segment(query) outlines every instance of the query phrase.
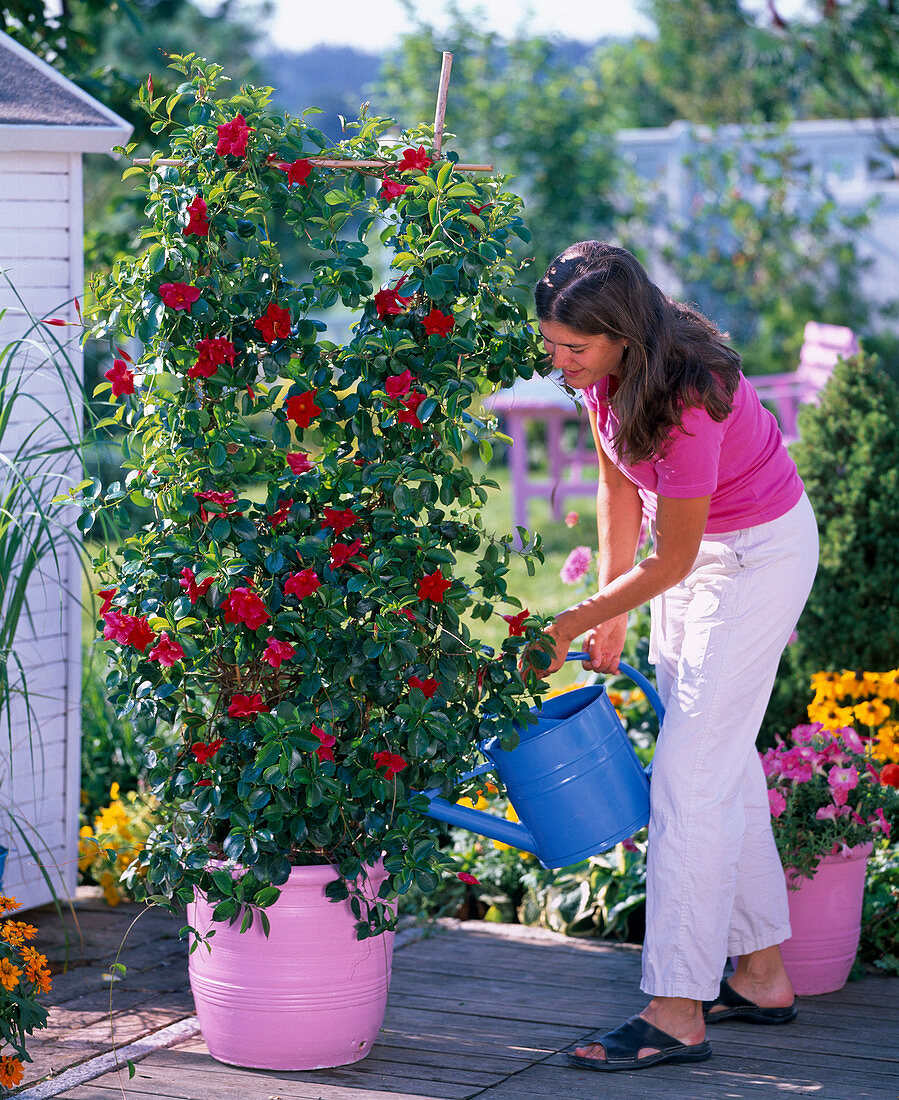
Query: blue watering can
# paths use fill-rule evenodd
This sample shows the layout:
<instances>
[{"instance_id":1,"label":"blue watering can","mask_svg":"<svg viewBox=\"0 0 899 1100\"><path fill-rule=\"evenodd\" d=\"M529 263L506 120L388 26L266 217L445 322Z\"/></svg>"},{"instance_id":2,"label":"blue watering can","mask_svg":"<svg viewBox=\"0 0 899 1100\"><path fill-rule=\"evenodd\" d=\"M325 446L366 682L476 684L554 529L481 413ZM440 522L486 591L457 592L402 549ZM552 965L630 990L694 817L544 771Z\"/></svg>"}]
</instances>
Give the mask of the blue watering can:
<instances>
[{"instance_id":1,"label":"blue watering can","mask_svg":"<svg viewBox=\"0 0 899 1100\"><path fill-rule=\"evenodd\" d=\"M463 776L463 781L495 770L520 818L518 823L442 799L437 788L422 792L429 800L428 816L535 854L546 869L568 866L613 847L649 822L649 775L640 763L604 686L595 685L567 691L546 701L540 710L532 709L537 722L519 730L520 743L513 751L502 750L497 736L484 741L479 747L489 761ZM661 723L665 712L656 690L639 672L620 661L619 669L645 692ZM568 653L566 660L589 659L586 653Z\"/></svg>"}]
</instances>

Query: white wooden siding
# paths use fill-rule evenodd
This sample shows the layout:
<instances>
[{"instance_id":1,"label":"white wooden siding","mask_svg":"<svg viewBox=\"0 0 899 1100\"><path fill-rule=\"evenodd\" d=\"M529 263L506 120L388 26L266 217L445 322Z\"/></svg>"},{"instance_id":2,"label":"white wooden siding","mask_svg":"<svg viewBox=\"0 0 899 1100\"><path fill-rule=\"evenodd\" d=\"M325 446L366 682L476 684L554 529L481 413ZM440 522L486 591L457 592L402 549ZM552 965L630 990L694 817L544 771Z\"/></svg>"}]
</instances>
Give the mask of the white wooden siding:
<instances>
[{"instance_id":1,"label":"white wooden siding","mask_svg":"<svg viewBox=\"0 0 899 1100\"><path fill-rule=\"evenodd\" d=\"M77 553L62 538L57 544L57 562L48 556L28 587L30 614L21 621L16 647L28 688L30 718L20 697L11 708L12 728L0 722L0 842L10 849L3 881L3 892L15 895L25 908L73 894L77 881L77 843L80 794L80 719L81 569ZM65 345L71 371L82 376L76 329L32 325L32 320L52 316L75 320L72 298L83 293L81 158L80 153L0 153L0 268L13 284L14 290L0 276L0 309L8 309L0 324L0 347L22 339L16 355L17 368L25 373L27 398L17 404L7 443L25 437L50 410L57 423L40 428L39 439L75 431L81 416L77 388L52 365L56 340ZM57 491L71 471L60 465L58 482L48 496Z\"/></svg>"}]
</instances>

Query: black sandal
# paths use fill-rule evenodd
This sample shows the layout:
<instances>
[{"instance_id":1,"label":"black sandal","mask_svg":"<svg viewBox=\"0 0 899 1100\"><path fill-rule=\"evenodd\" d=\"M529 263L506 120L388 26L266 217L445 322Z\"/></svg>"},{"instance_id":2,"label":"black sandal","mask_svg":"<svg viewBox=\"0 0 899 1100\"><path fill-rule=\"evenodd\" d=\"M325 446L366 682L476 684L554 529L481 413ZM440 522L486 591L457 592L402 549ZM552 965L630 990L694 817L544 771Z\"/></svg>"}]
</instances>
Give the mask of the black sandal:
<instances>
[{"instance_id":1,"label":"black sandal","mask_svg":"<svg viewBox=\"0 0 899 1100\"><path fill-rule=\"evenodd\" d=\"M728 1019L732 1019L761 1024L772 1025L785 1024L797 1018L798 1010L795 1004L788 1007L762 1007L745 998L734 990L723 977L720 983L719 996L713 1001L703 1002L703 1015L707 1024L715 1023ZM725 1006L721 1011L711 1012L712 1006Z\"/></svg>"},{"instance_id":2,"label":"black sandal","mask_svg":"<svg viewBox=\"0 0 899 1100\"><path fill-rule=\"evenodd\" d=\"M670 1062L696 1062L708 1059L712 1053L710 1043L706 1040L696 1045L688 1046L654 1026L636 1014L623 1024L592 1042L603 1046L607 1057L603 1059L586 1057L567 1052L569 1063L578 1067L602 1071L630 1070ZM645 1047L656 1048L657 1052L638 1059L638 1051Z\"/></svg>"}]
</instances>

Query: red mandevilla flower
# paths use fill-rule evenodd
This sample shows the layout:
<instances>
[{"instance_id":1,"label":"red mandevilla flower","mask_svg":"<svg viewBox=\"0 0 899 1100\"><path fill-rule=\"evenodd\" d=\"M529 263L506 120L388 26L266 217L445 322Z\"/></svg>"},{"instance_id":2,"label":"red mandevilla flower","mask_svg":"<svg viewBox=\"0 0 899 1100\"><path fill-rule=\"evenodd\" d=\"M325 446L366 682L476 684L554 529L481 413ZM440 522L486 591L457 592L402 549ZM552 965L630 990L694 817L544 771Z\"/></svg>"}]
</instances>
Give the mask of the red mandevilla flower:
<instances>
[{"instance_id":1,"label":"red mandevilla flower","mask_svg":"<svg viewBox=\"0 0 899 1100\"><path fill-rule=\"evenodd\" d=\"M180 586L185 589L186 595L193 606L206 592L211 587L214 582L214 578L210 577L198 583L196 581L196 574L188 567L186 566L182 569L179 581Z\"/></svg>"},{"instance_id":2,"label":"red mandevilla flower","mask_svg":"<svg viewBox=\"0 0 899 1100\"><path fill-rule=\"evenodd\" d=\"M385 391L388 397L395 399L406 395L409 391L414 378L409 369L398 375L389 376L385 381Z\"/></svg>"},{"instance_id":3,"label":"red mandevilla flower","mask_svg":"<svg viewBox=\"0 0 899 1100\"><path fill-rule=\"evenodd\" d=\"M265 652L262 659L271 665L271 667L277 670L285 660L289 660L296 654L296 650L292 645L282 640L271 637L267 640Z\"/></svg>"},{"instance_id":4,"label":"red mandevilla flower","mask_svg":"<svg viewBox=\"0 0 899 1100\"><path fill-rule=\"evenodd\" d=\"M287 183L290 187L295 184L304 185L312 171L313 166L308 160L302 159L298 159L291 163L279 163L275 166L287 175Z\"/></svg>"},{"instance_id":5,"label":"red mandevilla flower","mask_svg":"<svg viewBox=\"0 0 899 1100\"><path fill-rule=\"evenodd\" d=\"M171 639L167 633L162 632L156 645L148 654L148 660L152 661L157 660L162 666L172 667L176 661L182 660L185 655L184 650L178 642Z\"/></svg>"},{"instance_id":6,"label":"red mandevilla flower","mask_svg":"<svg viewBox=\"0 0 899 1100\"><path fill-rule=\"evenodd\" d=\"M299 395L295 395L289 398L286 403L286 411L287 419L295 422L303 429L308 428L311 423L323 410L316 404L314 399L318 390L311 390Z\"/></svg>"},{"instance_id":7,"label":"red mandevilla flower","mask_svg":"<svg viewBox=\"0 0 899 1100\"><path fill-rule=\"evenodd\" d=\"M418 676L410 676L407 681L410 688L416 688L422 692L426 698L432 698L439 686L439 681L431 676L423 681Z\"/></svg>"},{"instance_id":8,"label":"red mandevilla flower","mask_svg":"<svg viewBox=\"0 0 899 1100\"><path fill-rule=\"evenodd\" d=\"M286 500L281 498L278 503L278 508L272 515L268 517L268 521L272 527L274 527L286 522L289 517L290 510L294 503L293 499Z\"/></svg>"},{"instance_id":9,"label":"red mandevilla flower","mask_svg":"<svg viewBox=\"0 0 899 1100\"><path fill-rule=\"evenodd\" d=\"M321 745L315 750L316 754L321 762L329 761L334 762L333 748L336 743L336 738L333 734L328 734L312 722L311 727L311 732L321 740Z\"/></svg>"},{"instance_id":10,"label":"red mandevilla flower","mask_svg":"<svg viewBox=\"0 0 899 1100\"><path fill-rule=\"evenodd\" d=\"M396 419L398 423L404 423L416 428L423 428L424 426L418 416L418 409L425 399L425 394L415 390L400 402L403 407L403 411L396 414Z\"/></svg>"},{"instance_id":11,"label":"red mandevilla flower","mask_svg":"<svg viewBox=\"0 0 899 1100\"><path fill-rule=\"evenodd\" d=\"M361 545L361 539L357 537L351 545L341 544L336 544L331 547L330 552L330 561L332 569L340 568L359 552Z\"/></svg>"},{"instance_id":12,"label":"red mandevilla flower","mask_svg":"<svg viewBox=\"0 0 899 1100\"><path fill-rule=\"evenodd\" d=\"M219 504L222 514L226 514L230 505L235 503L237 498L232 490L224 491L225 492L211 490L194 493L198 500ZM208 521L209 515L205 507L201 506L200 513L200 517L204 523ZM213 512L214 515L219 513Z\"/></svg>"},{"instance_id":13,"label":"red mandevilla flower","mask_svg":"<svg viewBox=\"0 0 899 1100\"><path fill-rule=\"evenodd\" d=\"M187 226L183 230L183 236L197 235L203 237L209 234L209 222L207 216L207 206L202 196L198 194L187 208L189 218Z\"/></svg>"},{"instance_id":14,"label":"red mandevilla flower","mask_svg":"<svg viewBox=\"0 0 899 1100\"><path fill-rule=\"evenodd\" d=\"M100 617L104 616L106 612L110 610L112 602L118 591L117 587L108 589L98 590L96 594L101 597L103 601L99 613Z\"/></svg>"},{"instance_id":15,"label":"red mandevilla flower","mask_svg":"<svg viewBox=\"0 0 899 1100\"><path fill-rule=\"evenodd\" d=\"M408 766L407 763L402 756L386 751L381 751L373 754L373 758L377 767L385 769L385 779L393 779L397 774Z\"/></svg>"},{"instance_id":16,"label":"red mandevilla flower","mask_svg":"<svg viewBox=\"0 0 899 1100\"><path fill-rule=\"evenodd\" d=\"M480 885L480 881L473 875L467 872L458 872L456 876L459 880L468 885Z\"/></svg>"},{"instance_id":17,"label":"red mandevilla flower","mask_svg":"<svg viewBox=\"0 0 899 1100\"><path fill-rule=\"evenodd\" d=\"M404 172L414 170L419 170L424 171L434 162L427 156L424 145L420 145L417 150L410 148L404 150L402 161L398 165L398 172Z\"/></svg>"},{"instance_id":18,"label":"red mandevilla flower","mask_svg":"<svg viewBox=\"0 0 899 1100\"><path fill-rule=\"evenodd\" d=\"M190 751L195 757L198 763L202 765L208 762L209 759L217 753L224 744L224 739L217 739L209 743L197 742L190 746Z\"/></svg>"},{"instance_id":19,"label":"red mandevilla flower","mask_svg":"<svg viewBox=\"0 0 899 1100\"><path fill-rule=\"evenodd\" d=\"M350 509L342 510L326 507L324 513L321 529L332 528L335 536L340 534L357 522L359 517Z\"/></svg>"},{"instance_id":20,"label":"red mandevilla flower","mask_svg":"<svg viewBox=\"0 0 899 1100\"><path fill-rule=\"evenodd\" d=\"M269 619L270 615L262 599L248 588L242 586L233 589L221 606L224 613L224 621L231 623L243 622L249 629L258 630L261 625Z\"/></svg>"},{"instance_id":21,"label":"red mandevilla flower","mask_svg":"<svg viewBox=\"0 0 899 1100\"><path fill-rule=\"evenodd\" d=\"M158 292L160 297L164 304L175 311L182 310L190 313L193 305L200 297L201 293L200 289L185 283L168 283L160 285Z\"/></svg>"},{"instance_id":22,"label":"red mandevilla flower","mask_svg":"<svg viewBox=\"0 0 899 1100\"><path fill-rule=\"evenodd\" d=\"M434 307L430 311L422 320L423 327L428 335L438 335L442 337L446 337L454 326L454 319L452 315L448 315L443 313Z\"/></svg>"},{"instance_id":23,"label":"red mandevilla flower","mask_svg":"<svg viewBox=\"0 0 899 1100\"><path fill-rule=\"evenodd\" d=\"M408 189L408 185L403 184L398 181L385 176L382 179L381 187L378 193L378 197L387 201L391 201L399 197Z\"/></svg>"},{"instance_id":24,"label":"red mandevilla flower","mask_svg":"<svg viewBox=\"0 0 899 1100\"><path fill-rule=\"evenodd\" d=\"M113 640L123 645L130 645L142 652L155 640L155 634L149 627L147 619L116 611L107 611L102 617L105 624L104 631L104 639Z\"/></svg>"},{"instance_id":25,"label":"red mandevilla flower","mask_svg":"<svg viewBox=\"0 0 899 1100\"><path fill-rule=\"evenodd\" d=\"M271 344L290 335L291 327L291 316L289 310L279 306L274 302L269 304L264 315L255 321L254 325L260 332L265 342Z\"/></svg>"},{"instance_id":26,"label":"red mandevilla flower","mask_svg":"<svg viewBox=\"0 0 899 1100\"><path fill-rule=\"evenodd\" d=\"M313 593L322 585L314 569L308 568L292 575L285 581L284 588L285 594L296 595L299 600Z\"/></svg>"},{"instance_id":27,"label":"red mandevilla flower","mask_svg":"<svg viewBox=\"0 0 899 1100\"><path fill-rule=\"evenodd\" d=\"M112 367L104 375L112 383L112 394L116 397L126 394L131 394L135 393L134 375L122 359L115 359Z\"/></svg>"},{"instance_id":28,"label":"red mandevilla flower","mask_svg":"<svg viewBox=\"0 0 899 1100\"><path fill-rule=\"evenodd\" d=\"M249 694L234 694L228 709L228 716L235 718L252 717L261 713L269 713L270 709L264 702L260 693Z\"/></svg>"},{"instance_id":29,"label":"red mandevilla flower","mask_svg":"<svg viewBox=\"0 0 899 1100\"><path fill-rule=\"evenodd\" d=\"M231 155L241 157L246 156L248 138L252 131L246 124L245 117L240 112L230 122L216 126L218 139L215 153L220 156Z\"/></svg>"},{"instance_id":30,"label":"red mandevilla flower","mask_svg":"<svg viewBox=\"0 0 899 1100\"><path fill-rule=\"evenodd\" d=\"M453 582L445 580L438 569L432 573L424 576L420 581L418 587L418 599L438 603L442 603L444 599L444 594Z\"/></svg>"},{"instance_id":31,"label":"red mandevilla flower","mask_svg":"<svg viewBox=\"0 0 899 1100\"><path fill-rule=\"evenodd\" d=\"M529 616L529 611L526 607L523 611L516 615L502 615L503 619L508 623L508 630L509 636L524 636L524 622Z\"/></svg>"},{"instance_id":32,"label":"red mandevilla flower","mask_svg":"<svg viewBox=\"0 0 899 1100\"><path fill-rule=\"evenodd\" d=\"M286 462L292 473L298 476L314 469L314 464L309 459L308 453L302 452L286 454Z\"/></svg>"},{"instance_id":33,"label":"red mandevilla flower","mask_svg":"<svg viewBox=\"0 0 899 1100\"><path fill-rule=\"evenodd\" d=\"M404 313L407 303L412 299L400 297L398 291L406 280L404 276L397 284L395 288L383 288L374 295L374 303L379 319L389 315L399 315Z\"/></svg>"},{"instance_id":34,"label":"red mandevilla flower","mask_svg":"<svg viewBox=\"0 0 899 1100\"><path fill-rule=\"evenodd\" d=\"M226 338L219 337L198 340L196 347L198 357L195 363L187 372L187 377L210 377L216 374L219 366L227 363L233 367L236 353L234 345Z\"/></svg>"}]
</instances>

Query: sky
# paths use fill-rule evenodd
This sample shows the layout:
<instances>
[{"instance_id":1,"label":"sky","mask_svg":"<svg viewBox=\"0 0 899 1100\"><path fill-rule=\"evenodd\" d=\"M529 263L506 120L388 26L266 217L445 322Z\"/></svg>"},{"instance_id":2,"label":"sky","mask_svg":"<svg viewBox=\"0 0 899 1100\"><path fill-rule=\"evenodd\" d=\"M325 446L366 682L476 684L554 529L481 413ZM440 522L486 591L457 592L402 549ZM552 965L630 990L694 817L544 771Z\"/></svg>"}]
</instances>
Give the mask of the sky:
<instances>
[{"instance_id":1,"label":"sky","mask_svg":"<svg viewBox=\"0 0 899 1100\"><path fill-rule=\"evenodd\" d=\"M342 45L378 52L395 43L399 35L412 28L397 0L274 0L277 11L272 26L271 38L281 48L303 50L317 44ZM511 35L523 22L535 34L555 33L563 37L592 41L606 35L626 36L635 32L652 30L652 22L637 12L635 0L525 0L459 0L459 8L467 14L481 10L484 20L481 24L503 35ZM417 11L427 22L439 28L446 0L417 0Z\"/></svg>"},{"instance_id":2,"label":"sky","mask_svg":"<svg viewBox=\"0 0 899 1100\"><path fill-rule=\"evenodd\" d=\"M395 43L400 34L412 29L398 0L274 0L276 11L270 37L279 48L302 51L321 43L352 46L358 49L379 52ZM640 10L639 0L458 0L460 9L467 14L481 11L480 24L507 37L523 25L533 34L558 36L591 42L608 35L626 37L636 33L653 33L653 24ZM447 0L415 0L419 15L439 29ZM778 10L787 18L810 0L777 0ZM755 12L765 11L765 0L743 0L744 9Z\"/></svg>"}]
</instances>

